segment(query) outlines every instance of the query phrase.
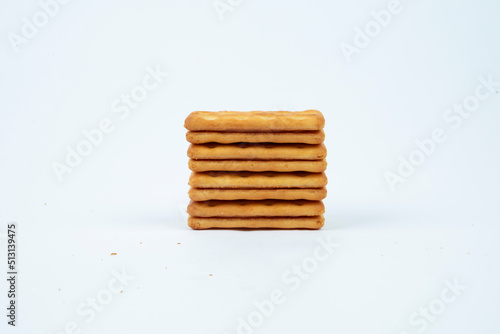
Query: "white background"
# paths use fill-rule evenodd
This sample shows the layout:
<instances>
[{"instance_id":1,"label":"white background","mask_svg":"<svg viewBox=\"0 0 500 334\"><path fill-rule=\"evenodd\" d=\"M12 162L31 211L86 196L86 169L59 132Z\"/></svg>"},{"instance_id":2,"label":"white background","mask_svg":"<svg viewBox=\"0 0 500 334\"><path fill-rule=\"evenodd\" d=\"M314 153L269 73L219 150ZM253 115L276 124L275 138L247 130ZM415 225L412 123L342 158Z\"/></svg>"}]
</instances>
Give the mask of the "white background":
<instances>
[{"instance_id":1,"label":"white background","mask_svg":"<svg viewBox=\"0 0 500 334\"><path fill-rule=\"evenodd\" d=\"M18 222L19 266L18 327L6 326L5 310L7 285L1 279L1 333L60 333L69 322L77 323L82 333L237 333L238 317L245 319L256 310L253 302L267 299L275 288L287 297L259 327L250 329L257 333L413 333L424 327L410 324L408 317L440 296L448 279L467 287L424 331L428 333L498 333L500 282L499 218L500 182L499 94L493 94L456 129L442 119L445 111L474 93L481 76L500 80L500 7L497 1L401 1L401 12L364 48L348 62L339 45L353 42L355 31L373 20L370 12L386 9L389 1L242 1L220 18L211 1L73 1L60 7L59 12L16 52L9 40L10 32L20 36L24 18L31 19L41 8L37 1L1 1L0 22L0 180L1 266L6 272L6 223ZM319 231L191 231L183 211L187 203L188 177L184 119L193 110L300 110L319 109L326 117L329 179L325 227ZM392 192L383 174L397 171L400 155L407 158L417 147L414 141L429 138L435 128L443 128L448 138ZM51 164L65 162L68 146L74 148L85 138L81 131L94 129L107 117L116 126L88 156L59 182ZM149 68L158 67L169 74L125 119L112 111L112 103L141 83ZM319 241L332 237L340 246L294 290L282 278L294 264L300 265L311 256ZM79 305L107 288L114 271L123 271L135 277L89 322L76 312Z\"/></svg>"}]
</instances>

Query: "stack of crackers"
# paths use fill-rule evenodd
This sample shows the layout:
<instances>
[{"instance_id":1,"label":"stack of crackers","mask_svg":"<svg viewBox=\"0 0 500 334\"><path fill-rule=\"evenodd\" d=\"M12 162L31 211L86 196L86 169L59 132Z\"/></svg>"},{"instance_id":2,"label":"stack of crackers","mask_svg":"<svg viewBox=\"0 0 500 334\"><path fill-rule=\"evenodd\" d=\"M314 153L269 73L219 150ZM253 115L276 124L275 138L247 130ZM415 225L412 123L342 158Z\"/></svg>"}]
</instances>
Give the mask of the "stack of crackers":
<instances>
[{"instance_id":1,"label":"stack of crackers","mask_svg":"<svg viewBox=\"0 0 500 334\"><path fill-rule=\"evenodd\" d=\"M191 201L187 210L189 215L188 224L192 229L225 228L280 228L293 229L297 228L318 229L324 225L324 205L322 201L326 196L327 177L324 172L327 165L325 158L327 153L324 143L324 116L317 110L308 110L299 112L280 111L276 112L253 111L249 112L236 112L232 111L210 112L199 111L191 113L185 121L185 127L188 131L186 137L191 144L188 150L189 166L192 172L189 182L191 187L189 194Z\"/></svg>"}]
</instances>

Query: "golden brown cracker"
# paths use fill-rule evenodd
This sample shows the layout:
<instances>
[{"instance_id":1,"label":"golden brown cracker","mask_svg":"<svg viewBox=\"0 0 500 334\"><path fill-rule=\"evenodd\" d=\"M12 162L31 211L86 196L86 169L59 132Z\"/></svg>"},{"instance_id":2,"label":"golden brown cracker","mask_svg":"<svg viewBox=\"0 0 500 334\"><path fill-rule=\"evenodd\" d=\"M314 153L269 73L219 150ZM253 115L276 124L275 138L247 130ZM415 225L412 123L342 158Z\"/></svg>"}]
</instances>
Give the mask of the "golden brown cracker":
<instances>
[{"instance_id":1,"label":"golden brown cracker","mask_svg":"<svg viewBox=\"0 0 500 334\"><path fill-rule=\"evenodd\" d=\"M325 173L291 172L286 173L274 172L224 172L192 172L189 182L189 185L195 188L322 188L326 186L328 181Z\"/></svg>"},{"instance_id":2,"label":"golden brown cracker","mask_svg":"<svg viewBox=\"0 0 500 334\"><path fill-rule=\"evenodd\" d=\"M265 228L288 229L318 229L324 226L324 215L317 215L319 216L301 217L262 217L240 218L233 217L227 218L210 218L188 217L188 225L193 229L227 228L237 229L242 228L249 228L256 229Z\"/></svg>"},{"instance_id":3,"label":"golden brown cracker","mask_svg":"<svg viewBox=\"0 0 500 334\"><path fill-rule=\"evenodd\" d=\"M196 201L219 200L262 200L269 199L292 200L311 200L315 201L324 199L327 194L326 188L314 188L302 189L298 188L288 189L215 189L191 188L189 191L189 195L190 199Z\"/></svg>"},{"instance_id":4,"label":"golden brown cracker","mask_svg":"<svg viewBox=\"0 0 500 334\"><path fill-rule=\"evenodd\" d=\"M215 142L225 144L244 142L251 143L294 143L315 144L319 144L323 142L325 138L324 130L319 130L317 131L280 132L226 132L204 131L188 131L186 134L187 141L194 144L199 144Z\"/></svg>"},{"instance_id":5,"label":"golden brown cracker","mask_svg":"<svg viewBox=\"0 0 500 334\"><path fill-rule=\"evenodd\" d=\"M323 214L325 210L324 205L322 201L316 201L296 200L292 201L280 200L236 200L232 201L211 200L207 201L191 201L187 209L189 215L195 217L262 217L285 216L293 217L296 216L314 216Z\"/></svg>"},{"instance_id":6,"label":"golden brown cracker","mask_svg":"<svg viewBox=\"0 0 500 334\"><path fill-rule=\"evenodd\" d=\"M311 160L320 160L325 158L328 153L324 144L313 145L305 144L287 144L265 143L249 143L227 144L208 143L206 144L191 144L188 150L188 157L195 159L220 160Z\"/></svg>"},{"instance_id":7,"label":"golden brown cracker","mask_svg":"<svg viewBox=\"0 0 500 334\"><path fill-rule=\"evenodd\" d=\"M192 131L225 131L248 132L256 131L261 132L294 131L316 131L322 129L325 123L323 115L318 110L308 110L295 112L287 111L251 111L247 112L227 111L212 112L204 111L196 111L191 113L185 120L185 128Z\"/></svg>"},{"instance_id":8,"label":"golden brown cracker","mask_svg":"<svg viewBox=\"0 0 500 334\"><path fill-rule=\"evenodd\" d=\"M198 160L190 159L188 165L192 171L200 172L211 171L244 171L261 172L265 171L286 172L304 171L307 172L319 173L325 171L327 166L327 163L325 159L321 160Z\"/></svg>"}]
</instances>

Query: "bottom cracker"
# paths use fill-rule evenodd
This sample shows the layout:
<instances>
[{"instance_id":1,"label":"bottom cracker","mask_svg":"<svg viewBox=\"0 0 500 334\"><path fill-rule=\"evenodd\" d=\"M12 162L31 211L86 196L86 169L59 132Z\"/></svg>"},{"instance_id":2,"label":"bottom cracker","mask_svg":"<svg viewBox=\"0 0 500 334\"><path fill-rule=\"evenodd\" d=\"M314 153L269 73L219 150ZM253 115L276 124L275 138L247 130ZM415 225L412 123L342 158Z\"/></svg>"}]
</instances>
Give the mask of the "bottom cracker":
<instances>
[{"instance_id":1,"label":"bottom cracker","mask_svg":"<svg viewBox=\"0 0 500 334\"><path fill-rule=\"evenodd\" d=\"M318 216L302 217L259 217L237 218L210 218L188 217L188 225L193 229L208 229L215 228L236 229L240 228L259 229L271 228L276 229L320 229L324 224L324 218L323 214Z\"/></svg>"}]
</instances>

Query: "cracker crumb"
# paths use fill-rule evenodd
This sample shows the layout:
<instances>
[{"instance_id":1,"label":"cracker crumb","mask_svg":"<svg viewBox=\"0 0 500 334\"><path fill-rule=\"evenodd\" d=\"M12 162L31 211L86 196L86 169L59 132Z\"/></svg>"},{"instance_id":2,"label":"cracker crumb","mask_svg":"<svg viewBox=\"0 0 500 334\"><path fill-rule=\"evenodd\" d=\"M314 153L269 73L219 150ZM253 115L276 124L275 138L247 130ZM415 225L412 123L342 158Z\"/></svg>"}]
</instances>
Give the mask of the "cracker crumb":
<instances>
[{"instance_id":1,"label":"cracker crumb","mask_svg":"<svg viewBox=\"0 0 500 334\"><path fill-rule=\"evenodd\" d=\"M116 253L111 253L111 256L116 255L118 254Z\"/></svg>"},{"instance_id":2,"label":"cracker crumb","mask_svg":"<svg viewBox=\"0 0 500 334\"><path fill-rule=\"evenodd\" d=\"M182 243L177 243L179 245Z\"/></svg>"},{"instance_id":3,"label":"cracker crumb","mask_svg":"<svg viewBox=\"0 0 500 334\"><path fill-rule=\"evenodd\" d=\"M139 243L142 244L142 242Z\"/></svg>"},{"instance_id":4,"label":"cracker crumb","mask_svg":"<svg viewBox=\"0 0 500 334\"><path fill-rule=\"evenodd\" d=\"M209 274L209 276L214 276L211 274Z\"/></svg>"},{"instance_id":5,"label":"cracker crumb","mask_svg":"<svg viewBox=\"0 0 500 334\"><path fill-rule=\"evenodd\" d=\"M44 203L45 207L47 204L48 203Z\"/></svg>"},{"instance_id":6,"label":"cracker crumb","mask_svg":"<svg viewBox=\"0 0 500 334\"><path fill-rule=\"evenodd\" d=\"M61 291L60 287L58 290L59 291Z\"/></svg>"},{"instance_id":7,"label":"cracker crumb","mask_svg":"<svg viewBox=\"0 0 500 334\"><path fill-rule=\"evenodd\" d=\"M122 291L119 292L122 293L123 293L123 289Z\"/></svg>"}]
</instances>

